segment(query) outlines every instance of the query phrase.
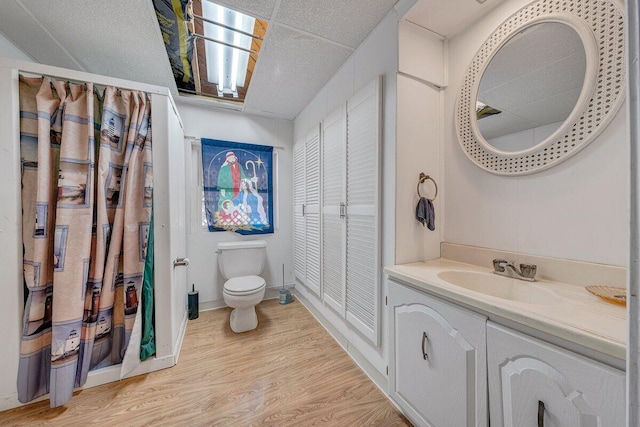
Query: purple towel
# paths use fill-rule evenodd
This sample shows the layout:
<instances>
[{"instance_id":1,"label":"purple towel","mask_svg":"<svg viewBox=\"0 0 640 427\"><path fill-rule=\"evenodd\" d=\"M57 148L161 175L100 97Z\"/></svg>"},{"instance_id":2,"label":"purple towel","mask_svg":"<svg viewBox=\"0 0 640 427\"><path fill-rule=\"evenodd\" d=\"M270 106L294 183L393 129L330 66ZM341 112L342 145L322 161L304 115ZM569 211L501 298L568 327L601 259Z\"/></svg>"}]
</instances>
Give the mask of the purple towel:
<instances>
[{"instance_id":1,"label":"purple towel","mask_svg":"<svg viewBox=\"0 0 640 427\"><path fill-rule=\"evenodd\" d=\"M435 230L435 216L434 207L432 201L424 197L421 197L416 207L416 218L422 225L427 227L431 231Z\"/></svg>"}]
</instances>

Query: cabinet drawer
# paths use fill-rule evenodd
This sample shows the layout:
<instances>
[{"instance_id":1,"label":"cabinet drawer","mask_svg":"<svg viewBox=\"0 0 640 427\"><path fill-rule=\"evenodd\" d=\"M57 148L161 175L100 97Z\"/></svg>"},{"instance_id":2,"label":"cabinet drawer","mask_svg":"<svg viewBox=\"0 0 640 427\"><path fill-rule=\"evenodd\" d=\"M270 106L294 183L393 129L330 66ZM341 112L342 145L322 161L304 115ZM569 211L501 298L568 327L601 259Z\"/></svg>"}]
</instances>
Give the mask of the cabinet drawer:
<instances>
[{"instance_id":1,"label":"cabinet drawer","mask_svg":"<svg viewBox=\"0 0 640 427\"><path fill-rule=\"evenodd\" d=\"M485 326L486 318L477 314L444 302L390 281L390 303L393 347L390 366L390 381L391 395L415 424L430 426L487 426Z\"/></svg>"},{"instance_id":2,"label":"cabinet drawer","mask_svg":"<svg viewBox=\"0 0 640 427\"><path fill-rule=\"evenodd\" d=\"M492 426L534 427L539 426L550 427L625 426L625 373L555 346L495 324L488 322L487 329L488 373L491 422Z\"/></svg>"}]
</instances>

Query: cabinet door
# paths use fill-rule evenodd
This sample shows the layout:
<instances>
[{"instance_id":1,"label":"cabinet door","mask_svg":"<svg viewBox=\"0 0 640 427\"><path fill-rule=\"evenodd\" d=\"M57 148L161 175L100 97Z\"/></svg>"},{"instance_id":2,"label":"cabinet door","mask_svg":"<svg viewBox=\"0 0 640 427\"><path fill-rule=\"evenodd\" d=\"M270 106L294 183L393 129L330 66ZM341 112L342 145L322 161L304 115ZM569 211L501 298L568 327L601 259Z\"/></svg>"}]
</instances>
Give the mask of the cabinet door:
<instances>
[{"instance_id":1,"label":"cabinet door","mask_svg":"<svg viewBox=\"0 0 640 427\"><path fill-rule=\"evenodd\" d=\"M485 324L486 318L390 281L390 288L393 347L390 374L391 395L415 424L426 426L487 426Z\"/></svg>"},{"instance_id":2,"label":"cabinet door","mask_svg":"<svg viewBox=\"0 0 640 427\"><path fill-rule=\"evenodd\" d=\"M625 421L625 373L615 369L503 327L489 323L487 330L488 364L491 420L493 426L525 427L529 426L560 427L610 427L623 426Z\"/></svg>"},{"instance_id":3,"label":"cabinet door","mask_svg":"<svg viewBox=\"0 0 640 427\"><path fill-rule=\"evenodd\" d=\"M379 169L381 98L381 78L376 78L347 101L346 188L346 319L376 346L379 342L380 261L379 240L380 225L379 220Z\"/></svg>"},{"instance_id":4,"label":"cabinet door","mask_svg":"<svg viewBox=\"0 0 640 427\"><path fill-rule=\"evenodd\" d=\"M321 256L320 237L321 233L320 224L320 196L321 192L320 163L320 149L319 124L308 133L305 145L305 229L306 244L305 261L306 266L305 279L305 285L318 296L321 297L321 271L320 264Z\"/></svg>"},{"instance_id":5,"label":"cabinet door","mask_svg":"<svg viewBox=\"0 0 640 427\"><path fill-rule=\"evenodd\" d=\"M306 269L306 242L305 219L304 215L305 211L305 141L295 144L293 152L294 186L294 269L295 275L301 282L305 283Z\"/></svg>"},{"instance_id":6,"label":"cabinet door","mask_svg":"<svg viewBox=\"0 0 640 427\"><path fill-rule=\"evenodd\" d=\"M344 316L346 252L345 245L346 226L345 221L345 203L346 135L345 110L344 106L327 117L323 122L322 149L322 269L324 302L339 313Z\"/></svg>"}]
</instances>

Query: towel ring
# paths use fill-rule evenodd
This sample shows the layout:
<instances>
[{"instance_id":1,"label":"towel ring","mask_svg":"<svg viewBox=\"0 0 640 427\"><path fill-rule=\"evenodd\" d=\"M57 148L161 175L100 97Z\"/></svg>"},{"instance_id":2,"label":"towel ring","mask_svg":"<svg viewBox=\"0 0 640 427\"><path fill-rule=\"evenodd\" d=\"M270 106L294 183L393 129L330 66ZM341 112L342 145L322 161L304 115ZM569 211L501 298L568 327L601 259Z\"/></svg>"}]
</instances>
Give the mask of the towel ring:
<instances>
[{"instance_id":1,"label":"towel ring","mask_svg":"<svg viewBox=\"0 0 640 427\"><path fill-rule=\"evenodd\" d=\"M427 179L433 182L435 189L435 194L433 198L427 200L433 201L436 199L438 192L438 187L436 181L431 177L421 172L420 174L418 183L416 189L417 189L417 193L420 199L422 197L420 193L420 184L424 183Z\"/></svg>"}]
</instances>

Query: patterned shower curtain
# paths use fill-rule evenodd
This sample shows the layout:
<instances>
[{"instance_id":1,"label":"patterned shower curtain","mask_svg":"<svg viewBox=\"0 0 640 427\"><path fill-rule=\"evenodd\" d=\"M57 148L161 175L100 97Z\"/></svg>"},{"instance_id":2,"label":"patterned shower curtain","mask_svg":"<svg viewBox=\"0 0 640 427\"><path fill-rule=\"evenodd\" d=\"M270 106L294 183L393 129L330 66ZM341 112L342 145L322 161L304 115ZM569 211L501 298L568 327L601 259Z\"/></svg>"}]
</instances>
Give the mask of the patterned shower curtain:
<instances>
[{"instance_id":1,"label":"patterned shower curtain","mask_svg":"<svg viewBox=\"0 0 640 427\"><path fill-rule=\"evenodd\" d=\"M106 88L104 98L95 93L92 83L76 84L42 78L29 78L20 76L20 117L21 133L24 275L28 296L25 307L18 377L18 398L25 403L49 392L52 407L63 405L71 397L73 388L84 384L89 370L120 363L125 355L140 300L150 222L153 183L150 124L150 102L142 92ZM98 145L94 131L94 117L101 118Z\"/></svg>"}]
</instances>

